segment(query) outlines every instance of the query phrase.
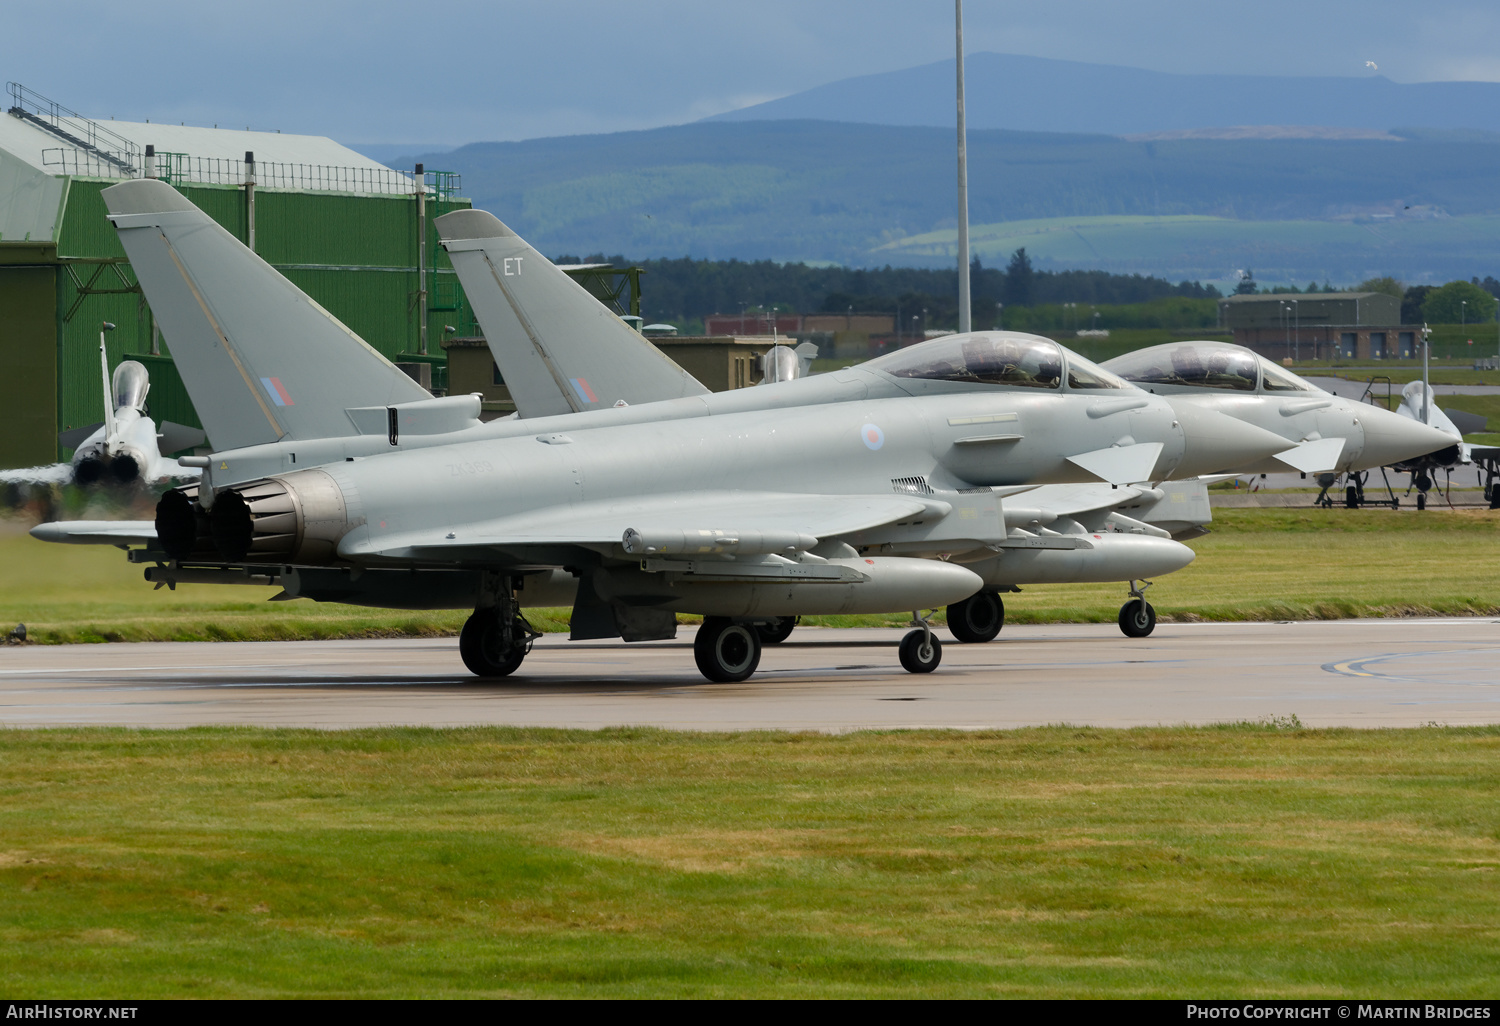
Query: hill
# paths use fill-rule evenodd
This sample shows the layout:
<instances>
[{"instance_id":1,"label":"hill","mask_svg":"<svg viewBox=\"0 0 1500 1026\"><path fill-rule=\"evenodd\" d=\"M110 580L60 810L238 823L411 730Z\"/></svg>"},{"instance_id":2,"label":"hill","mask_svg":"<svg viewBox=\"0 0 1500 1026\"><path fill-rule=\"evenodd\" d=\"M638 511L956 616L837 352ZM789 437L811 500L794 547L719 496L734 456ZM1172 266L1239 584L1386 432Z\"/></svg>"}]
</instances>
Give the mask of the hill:
<instances>
[{"instance_id":1,"label":"hill","mask_svg":"<svg viewBox=\"0 0 1500 1026\"><path fill-rule=\"evenodd\" d=\"M867 266L893 262L932 267L946 262L930 234L954 227L953 140L947 129L799 121L703 122L647 131L474 144L426 159L428 166L463 172L465 192L545 252L620 252L635 258L680 256L811 261ZM1417 249L1378 251L1377 267L1415 279L1492 273L1496 221L1464 221L1471 215L1500 214L1500 137L1464 138L1438 132L1403 132L1398 141L1306 139L1180 139L1131 141L1111 136L988 130L970 134L971 221L980 225L1060 218L1153 218L1191 216L1222 219L1215 247L1169 269L1154 256L1109 265L1105 252L1038 252L1038 267L1100 267L1219 280L1238 267L1284 267L1289 280L1354 280L1372 267L1365 253L1345 261L1333 250L1278 250L1262 222L1423 216L1430 219Z\"/></svg>"},{"instance_id":2,"label":"hill","mask_svg":"<svg viewBox=\"0 0 1500 1026\"><path fill-rule=\"evenodd\" d=\"M1129 135L1245 125L1299 125L1384 130L1399 126L1500 131L1500 83L1472 82L1397 83L1375 73L1353 77L1302 77L1178 74L1009 54L976 53L966 56L967 121L970 128ZM716 121L812 119L889 125L954 126L955 64L949 60L917 67L845 79L778 99L712 117Z\"/></svg>"}]
</instances>

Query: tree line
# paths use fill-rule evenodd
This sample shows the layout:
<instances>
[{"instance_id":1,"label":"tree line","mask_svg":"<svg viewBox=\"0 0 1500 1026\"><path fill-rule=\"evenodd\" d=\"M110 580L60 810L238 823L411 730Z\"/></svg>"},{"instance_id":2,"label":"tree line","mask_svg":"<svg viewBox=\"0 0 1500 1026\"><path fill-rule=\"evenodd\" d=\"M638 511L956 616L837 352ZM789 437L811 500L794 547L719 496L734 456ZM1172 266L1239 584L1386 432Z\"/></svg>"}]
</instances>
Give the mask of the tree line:
<instances>
[{"instance_id":1,"label":"tree line","mask_svg":"<svg viewBox=\"0 0 1500 1026\"><path fill-rule=\"evenodd\" d=\"M889 313L908 330L957 328L957 270L900 267L864 268L755 261L681 258L629 261L623 255L586 257L558 256L556 263L602 263L643 268L641 312L647 321L665 321L696 330L707 315L750 313ZM976 258L971 265L972 322L975 329L1060 330L1093 327L1211 327L1217 323L1218 288L1193 281L1171 282L1160 277L1092 270L1037 271L1023 248L1016 250L1005 268L986 267ZM1402 324L1493 321L1500 295L1500 279L1477 277L1440 286L1406 285L1391 277L1369 279L1351 288L1391 295L1402 301ZM1269 287L1256 284L1252 271L1243 274L1236 294L1306 294L1342 291L1331 283Z\"/></svg>"},{"instance_id":2,"label":"tree line","mask_svg":"<svg viewBox=\"0 0 1500 1026\"><path fill-rule=\"evenodd\" d=\"M862 268L754 261L681 258L628 261L622 256L593 255L586 258L561 256L556 263L603 263L642 267L642 315L648 321L667 321L686 326L713 314L735 314L748 311L799 313L889 313L922 328L956 328L957 318L957 270L896 267ZM987 267L977 258L971 265L971 295L974 327L1011 326L1004 310L1071 303L1083 307L1146 303L1167 299L1216 299L1221 295L1215 286L1186 281L1175 284L1159 277L1091 270L1036 271L1024 249L1018 249L1004 269Z\"/></svg>"}]
</instances>

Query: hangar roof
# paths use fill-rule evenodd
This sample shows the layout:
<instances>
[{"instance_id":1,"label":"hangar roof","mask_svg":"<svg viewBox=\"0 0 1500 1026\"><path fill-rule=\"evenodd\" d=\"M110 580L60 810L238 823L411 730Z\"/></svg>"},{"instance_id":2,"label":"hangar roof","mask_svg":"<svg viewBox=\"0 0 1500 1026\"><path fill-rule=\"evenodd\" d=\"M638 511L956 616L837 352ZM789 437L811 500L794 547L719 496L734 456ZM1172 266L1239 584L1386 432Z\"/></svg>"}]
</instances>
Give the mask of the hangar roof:
<instances>
[{"instance_id":1,"label":"hangar roof","mask_svg":"<svg viewBox=\"0 0 1500 1026\"><path fill-rule=\"evenodd\" d=\"M185 153L198 157L240 161L247 150L255 153L257 162L325 165L384 170L384 166L326 137L137 122L107 121L99 124L144 148L150 143L159 152ZM54 174L65 173L54 156L44 151L64 149L78 150L62 139L27 121L9 114L0 118L0 146L39 170Z\"/></svg>"}]
</instances>

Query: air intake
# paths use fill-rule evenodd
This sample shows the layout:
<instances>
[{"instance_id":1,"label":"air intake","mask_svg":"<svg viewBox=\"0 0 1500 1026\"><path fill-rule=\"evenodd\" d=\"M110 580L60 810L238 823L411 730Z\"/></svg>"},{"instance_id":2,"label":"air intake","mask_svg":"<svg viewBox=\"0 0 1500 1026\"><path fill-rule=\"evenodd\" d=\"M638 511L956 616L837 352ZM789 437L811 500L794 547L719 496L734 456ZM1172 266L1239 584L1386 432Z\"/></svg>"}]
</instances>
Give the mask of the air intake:
<instances>
[{"instance_id":1,"label":"air intake","mask_svg":"<svg viewBox=\"0 0 1500 1026\"><path fill-rule=\"evenodd\" d=\"M915 476L892 479L893 489L896 493L927 496L935 493L928 483L926 478L922 476Z\"/></svg>"}]
</instances>

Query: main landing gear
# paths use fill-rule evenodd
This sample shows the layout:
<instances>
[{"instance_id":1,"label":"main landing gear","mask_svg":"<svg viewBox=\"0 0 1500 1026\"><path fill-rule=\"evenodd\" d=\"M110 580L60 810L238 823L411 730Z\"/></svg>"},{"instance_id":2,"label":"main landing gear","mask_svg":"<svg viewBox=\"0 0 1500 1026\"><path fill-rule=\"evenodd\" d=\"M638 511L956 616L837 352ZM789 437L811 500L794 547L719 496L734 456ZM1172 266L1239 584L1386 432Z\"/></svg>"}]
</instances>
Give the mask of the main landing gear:
<instances>
[{"instance_id":1,"label":"main landing gear","mask_svg":"<svg viewBox=\"0 0 1500 1026\"><path fill-rule=\"evenodd\" d=\"M1143 581L1138 584L1133 578L1129 583L1131 599L1121 606L1118 618L1119 627L1126 637L1141 638L1149 636L1154 630L1156 623L1156 611L1145 599L1144 592L1152 583Z\"/></svg>"},{"instance_id":2,"label":"main landing gear","mask_svg":"<svg viewBox=\"0 0 1500 1026\"><path fill-rule=\"evenodd\" d=\"M800 617L796 616L777 618L766 623L755 625L755 631L763 644L779 644L788 638L800 621Z\"/></svg>"},{"instance_id":3,"label":"main landing gear","mask_svg":"<svg viewBox=\"0 0 1500 1026\"><path fill-rule=\"evenodd\" d=\"M1003 602L998 593L986 590L979 592L967 599L947 606L947 621L949 630L957 641L964 643L982 643L991 641L999 634L1003 626L1005 613Z\"/></svg>"},{"instance_id":4,"label":"main landing gear","mask_svg":"<svg viewBox=\"0 0 1500 1026\"><path fill-rule=\"evenodd\" d=\"M705 617L694 641L694 656L697 667L708 680L718 683L729 683L743 681L752 675L761 660L762 643L758 625L737 623L726 617Z\"/></svg>"},{"instance_id":5,"label":"main landing gear","mask_svg":"<svg viewBox=\"0 0 1500 1026\"><path fill-rule=\"evenodd\" d=\"M467 620L461 631L459 644L460 654L466 667L477 676L490 678L507 677L520 666L539 634L520 614L514 594L512 580L506 576L486 573L484 577L479 606Z\"/></svg>"},{"instance_id":6,"label":"main landing gear","mask_svg":"<svg viewBox=\"0 0 1500 1026\"><path fill-rule=\"evenodd\" d=\"M796 622L795 618L780 618L769 623L739 622L727 617L707 616L695 636L693 647L695 663L705 678L714 683L735 683L748 679L758 667L764 644L777 644L789 635ZM901 641L898 652L901 665L911 673L930 673L939 666L942 656L942 644L932 631L930 621L914 612L913 629Z\"/></svg>"}]
</instances>

